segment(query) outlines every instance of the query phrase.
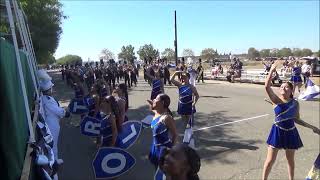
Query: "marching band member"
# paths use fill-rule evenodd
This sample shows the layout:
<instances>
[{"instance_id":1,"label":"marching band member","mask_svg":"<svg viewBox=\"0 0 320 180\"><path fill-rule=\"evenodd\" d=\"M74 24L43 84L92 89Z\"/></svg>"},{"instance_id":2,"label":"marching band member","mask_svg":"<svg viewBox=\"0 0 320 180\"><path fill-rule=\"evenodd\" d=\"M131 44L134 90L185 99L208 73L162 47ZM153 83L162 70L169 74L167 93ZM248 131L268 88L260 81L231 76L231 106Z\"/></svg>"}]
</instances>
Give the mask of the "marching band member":
<instances>
[{"instance_id":1,"label":"marching band member","mask_svg":"<svg viewBox=\"0 0 320 180\"><path fill-rule=\"evenodd\" d=\"M43 111L43 116L52 134L54 143L53 147L54 157L55 155L55 160L58 160L58 142L60 130L60 119L66 116L67 118L70 114L71 113L65 111L64 108L60 107L59 103L53 98L52 93L52 88L54 84L53 84L50 79L49 81L40 81L40 87L43 94L43 96L41 96L41 100Z\"/></svg>"},{"instance_id":2,"label":"marching band member","mask_svg":"<svg viewBox=\"0 0 320 180\"><path fill-rule=\"evenodd\" d=\"M273 72L276 71L276 67L279 62L275 62L271 67L265 82L265 88L268 95L271 101L275 106L274 109L276 118L270 132L269 136L267 140L268 147L268 151L266 160L264 164L262 179L266 180L271 170L272 166L276 159L279 149L284 149L286 156L288 164L288 171L289 179L293 180L294 176L294 168L295 164L294 160L295 150L302 147L303 145L301 140L297 129L295 123L311 129L316 133L319 133L319 129L305 122L300 119L299 110L299 102L293 99L293 85L289 82L283 83L280 87L279 95L275 94L271 87L271 81Z\"/></svg>"}]
</instances>

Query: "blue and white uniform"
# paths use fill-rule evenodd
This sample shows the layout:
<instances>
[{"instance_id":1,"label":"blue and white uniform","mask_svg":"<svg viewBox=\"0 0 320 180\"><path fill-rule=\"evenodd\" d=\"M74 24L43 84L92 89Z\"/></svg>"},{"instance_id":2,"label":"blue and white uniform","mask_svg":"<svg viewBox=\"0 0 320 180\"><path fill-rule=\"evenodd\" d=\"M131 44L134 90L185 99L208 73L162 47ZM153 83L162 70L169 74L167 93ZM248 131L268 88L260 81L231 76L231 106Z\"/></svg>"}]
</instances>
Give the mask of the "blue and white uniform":
<instances>
[{"instance_id":1,"label":"blue and white uniform","mask_svg":"<svg viewBox=\"0 0 320 180\"><path fill-rule=\"evenodd\" d=\"M179 95L178 110L178 114L183 115L192 115L192 113L195 113L195 108L193 112L192 110L192 106L193 100L192 90L190 86L191 85L183 85L179 87Z\"/></svg>"},{"instance_id":2,"label":"blue and white uniform","mask_svg":"<svg viewBox=\"0 0 320 180\"><path fill-rule=\"evenodd\" d=\"M292 71L291 82L295 83L299 83L302 82L301 73L301 67L293 67Z\"/></svg>"},{"instance_id":3,"label":"blue and white uniform","mask_svg":"<svg viewBox=\"0 0 320 180\"><path fill-rule=\"evenodd\" d=\"M303 146L302 142L299 135L298 131L295 125L294 120L294 119L298 118L296 117L298 109L298 104L296 100L293 99L286 103L278 104L274 107L275 117L276 115L275 120L270 132L267 142L267 144L271 145L273 147L281 149L297 149Z\"/></svg>"},{"instance_id":4,"label":"blue and white uniform","mask_svg":"<svg viewBox=\"0 0 320 180\"><path fill-rule=\"evenodd\" d=\"M65 112L64 108L60 107L59 103L52 97L47 95L43 95L42 97L41 95L41 105L40 112L44 118L44 119L50 130L54 141L53 148L54 155L56 161L58 158L58 142L60 130L60 126L59 123L60 119L64 117L66 112Z\"/></svg>"},{"instance_id":5,"label":"blue and white uniform","mask_svg":"<svg viewBox=\"0 0 320 180\"><path fill-rule=\"evenodd\" d=\"M162 152L166 147L171 148L173 144L171 139L169 137L169 130L162 120L163 119L164 119L166 115L162 115L152 120L151 125L153 137L153 141L149 155L149 159L153 165L158 166L158 161Z\"/></svg>"},{"instance_id":6,"label":"blue and white uniform","mask_svg":"<svg viewBox=\"0 0 320 180\"><path fill-rule=\"evenodd\" d=\"M155 99L157 96L159 94L163 93L162 90L162 83L160 79L155 79L157 80L153 80L152 85L151 100Z\"/></svg>"},{"instance_id":7,"label":"blue and white uniform","mask_svg":"<svg viewBox=\"0 0 320 180\"><path fill-rule=\"evenodd\" d=\"M88 116L89 116L93 117L95 110L95 102L94 98L89 95L85 96L87 97L84 97L85 104L87 107L89 111Z\"/></svg>"}]
</instances>

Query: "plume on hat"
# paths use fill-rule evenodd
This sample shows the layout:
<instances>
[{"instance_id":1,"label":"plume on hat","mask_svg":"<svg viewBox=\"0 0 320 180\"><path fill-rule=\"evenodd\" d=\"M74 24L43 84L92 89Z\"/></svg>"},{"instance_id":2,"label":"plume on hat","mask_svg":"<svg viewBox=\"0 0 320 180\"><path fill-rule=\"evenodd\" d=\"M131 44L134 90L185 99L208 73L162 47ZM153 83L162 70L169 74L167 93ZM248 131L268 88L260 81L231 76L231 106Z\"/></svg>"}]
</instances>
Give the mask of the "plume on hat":
<instances>
[{"instance_id":1,"label":"plume on hat","mask_svg":"<svg viewBox=\"0 0 320 180\"><path fill-rule=\"evenodd\" d=\"M40 81L51 81L52 79L48 74L46 70L44 69L40 69L40 71L39 69L37 73L39 80Z\"/></svg>"}]
</instances>

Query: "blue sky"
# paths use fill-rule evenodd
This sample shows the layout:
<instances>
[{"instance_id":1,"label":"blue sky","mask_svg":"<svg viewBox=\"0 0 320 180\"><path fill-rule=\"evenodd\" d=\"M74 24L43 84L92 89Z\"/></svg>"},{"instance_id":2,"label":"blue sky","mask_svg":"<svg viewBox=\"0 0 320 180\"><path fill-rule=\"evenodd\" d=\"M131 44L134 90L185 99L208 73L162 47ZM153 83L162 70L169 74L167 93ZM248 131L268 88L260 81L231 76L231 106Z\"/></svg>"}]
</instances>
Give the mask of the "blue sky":
<instances>
[{"instance_id":1,"label":"blue sky","mask_svg":"<svg viewBox=\"0 0 320 180\"><path fill-rule=\"evenodd\" d=\"M73 54L81 56L83 60L97 60L102 49L106 48L110 50L117 56L122 46L132 44L136 51L143 45L150 43L161 52L167 47L174 48L174 10L177 10L178 40L178 49L179 57L185 48L191 48L198 56L203 48L215 48L221 53L246 53L249 47L254 47L260 50L264 48L281 48L286 47L309 48L314 51L319 50L319 1L229 1L225 2L219 1L122 1L61 1L64 5L63 10L65 15L70 17L63 22L63 32L55 57L59 58L67 54Z\"/></svg>"}]
</instances>

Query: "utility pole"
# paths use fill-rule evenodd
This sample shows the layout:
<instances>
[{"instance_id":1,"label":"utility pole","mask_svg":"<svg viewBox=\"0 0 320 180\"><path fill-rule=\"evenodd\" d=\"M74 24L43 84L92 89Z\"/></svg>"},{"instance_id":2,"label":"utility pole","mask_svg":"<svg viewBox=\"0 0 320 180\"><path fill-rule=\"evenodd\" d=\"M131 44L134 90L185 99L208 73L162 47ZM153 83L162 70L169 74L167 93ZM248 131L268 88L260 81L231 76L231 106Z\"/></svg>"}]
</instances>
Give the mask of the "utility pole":
<instances>
[{"instance_id":1,"label":"utility pole","mask_svg":"<svg viewBox=\"0 0 320 180\"><path fill-rule=\"evenodd\" d=\"M175 39L174 43L175 49L175 63L177 67L178 64L178 59L177 44L177 30L176 15L176 11L174 12L175 26Z\"/></svg>"}]
</instances>

